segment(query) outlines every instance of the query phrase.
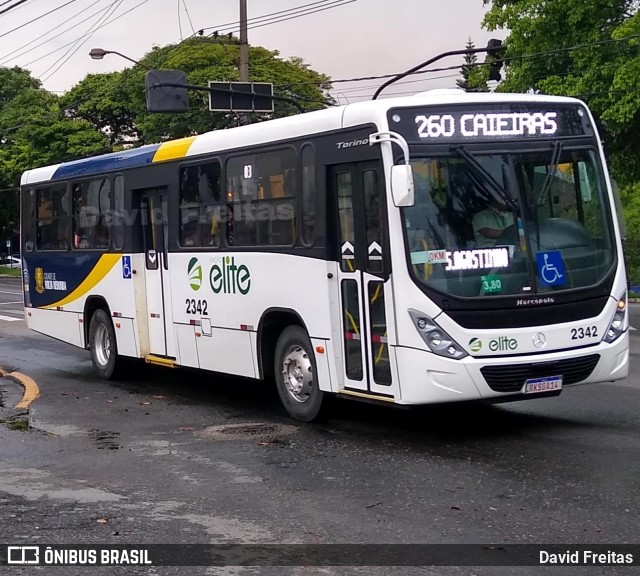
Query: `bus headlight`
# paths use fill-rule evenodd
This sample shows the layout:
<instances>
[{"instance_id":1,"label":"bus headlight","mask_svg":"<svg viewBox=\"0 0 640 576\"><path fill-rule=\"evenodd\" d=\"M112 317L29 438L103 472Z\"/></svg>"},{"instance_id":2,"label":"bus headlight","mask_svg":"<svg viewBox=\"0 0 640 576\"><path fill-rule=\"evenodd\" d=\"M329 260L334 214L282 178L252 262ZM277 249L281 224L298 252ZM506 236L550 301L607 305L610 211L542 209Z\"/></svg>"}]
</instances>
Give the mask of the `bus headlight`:
<instances>
[{"instance_id":1,"label":"bus headlight","mask_svg":"<svg viewBox=\"0 0 640 576\"><path fill-rule=\"evenodd\" d=\"M626 331L627 317L627 293L625 291L620 299L618 300L616 310L609 326L603 339L606 343L612 343L622 335Z\"/></svg>"},{"instance_id":2,"label":"bus headlight","mask_svg":"<svg viewBox=\"0 0 640 576\"><path fill-rule=\"evenodd\" d=\"M431 351L436 354L445 357L455 359L460 359L468 355L465 350L438 325L435 321L425 314L415 309L409 309L408 311L416 328Z\"/></svg>"}]
</instances>

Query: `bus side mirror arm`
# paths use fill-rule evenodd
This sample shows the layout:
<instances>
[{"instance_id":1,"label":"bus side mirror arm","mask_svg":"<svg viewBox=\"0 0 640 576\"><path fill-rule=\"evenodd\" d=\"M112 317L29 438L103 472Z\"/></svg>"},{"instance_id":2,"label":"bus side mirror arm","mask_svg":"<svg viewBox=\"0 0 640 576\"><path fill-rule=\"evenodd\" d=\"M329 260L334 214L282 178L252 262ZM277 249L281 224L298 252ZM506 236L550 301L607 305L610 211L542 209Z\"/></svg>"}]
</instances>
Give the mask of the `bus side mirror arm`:
<instances>
[{"instance_id":1,"label":"bus side mirror arm","mask_svg":"<svg viewBox=\"0 0 640 576\"><path fill-rule=\"evenodd\" d=\"M395 143L402 149L405 163L391 166L391 191L394 204L397 207L409 207L414 205L415 198L414 191L414 183L410 161L408 142L399 134L394 132L378 132L370 135L369 140L370 145L385 143L391 144Z\"/></svg>"}]
</instances>

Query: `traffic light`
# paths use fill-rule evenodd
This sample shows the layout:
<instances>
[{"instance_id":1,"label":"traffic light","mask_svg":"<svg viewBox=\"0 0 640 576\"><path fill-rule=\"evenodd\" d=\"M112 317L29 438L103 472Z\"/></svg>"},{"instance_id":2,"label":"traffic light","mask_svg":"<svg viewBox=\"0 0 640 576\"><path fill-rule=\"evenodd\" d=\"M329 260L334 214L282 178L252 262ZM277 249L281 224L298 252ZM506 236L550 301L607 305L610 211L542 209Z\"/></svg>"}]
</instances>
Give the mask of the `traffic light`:
<instances>
[{"instance_id":1,"label":"traffic light","mask_svg":"<svg viewBox=\"0 0 640 576\"><path fill-rule=\"evenodd\" d=\"M272 113L274 111L273 98L273 83L247 82L223 82L209 81L208 85L210 90L209 105L209 111L223 111Z\"/></svg>"},{"instance_id":2,"label":"traffic light","mask_svg":"<svg viewBox=\"0 0 640 576\"><path fill-rule=\"evenodd\" d=\"M500 81L501 79L501 71L504 62L500 57L504 49L504 47L501 40L495 39L489 39L487 46L487 55L486 62L489 67L489 80Z\"/></svg>"}]
</instances>

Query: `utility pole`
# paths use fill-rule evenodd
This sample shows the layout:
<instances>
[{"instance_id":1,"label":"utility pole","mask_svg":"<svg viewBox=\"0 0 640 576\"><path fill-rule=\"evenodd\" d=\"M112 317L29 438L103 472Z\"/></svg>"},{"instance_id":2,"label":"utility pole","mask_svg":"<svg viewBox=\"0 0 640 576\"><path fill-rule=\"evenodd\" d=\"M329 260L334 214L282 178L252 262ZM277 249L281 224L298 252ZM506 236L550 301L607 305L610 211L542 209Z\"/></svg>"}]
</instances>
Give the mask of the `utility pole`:
<instances>
[{"instance_id":1,"label":"utility pole","mask_svg":"<svg viewBox=\"0 0 640 576\"><path fill-rule=\"evenodd\" d=\"M247 0L240 0L240 64L239 66L240 82L249 82L249 61L248 46L247 13Z\"/></svg>"}]
</instances>

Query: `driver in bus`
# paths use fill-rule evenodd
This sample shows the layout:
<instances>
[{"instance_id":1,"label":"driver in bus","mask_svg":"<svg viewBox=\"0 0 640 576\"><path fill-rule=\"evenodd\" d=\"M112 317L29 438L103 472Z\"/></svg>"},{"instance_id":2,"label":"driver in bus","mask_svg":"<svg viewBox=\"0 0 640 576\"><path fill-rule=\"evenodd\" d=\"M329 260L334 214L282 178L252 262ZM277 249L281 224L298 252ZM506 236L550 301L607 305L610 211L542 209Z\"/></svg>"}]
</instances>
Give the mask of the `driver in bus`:
<instances>
[{"instance_id":1,"label":"driver in bus","mask_svg":"<svg viewBox=\"0 0 640 576\"><path fill-rule=\"evenodd\" d=\"M504 205L499 202L496 198L492 197L487 207L474 215L472 219L472 222L477 248L489 248L495 246L497 240L502 234L505 228L513 224L513 218Z\"/></svg>"}]
</instances>

